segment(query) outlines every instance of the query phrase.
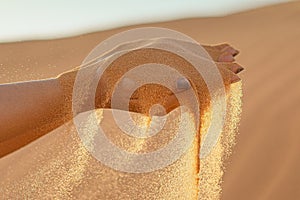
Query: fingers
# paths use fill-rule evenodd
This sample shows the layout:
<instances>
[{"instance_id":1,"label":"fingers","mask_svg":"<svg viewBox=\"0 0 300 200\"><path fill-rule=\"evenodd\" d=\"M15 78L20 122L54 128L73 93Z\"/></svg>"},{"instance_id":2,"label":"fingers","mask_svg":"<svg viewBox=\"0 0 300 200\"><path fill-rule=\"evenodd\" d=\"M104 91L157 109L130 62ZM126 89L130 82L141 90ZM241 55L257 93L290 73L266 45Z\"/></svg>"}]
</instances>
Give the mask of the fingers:
<instances>
[{"instance_id":1,"label":"fingers","mask_svg":"<svg viewBox=\"0 0 300 200\"><path fill-rule=\"evenodd\" d=\"M232 63L216 63L217 66L222 76L225 83L225 84L228 83L230 84L235 83L241 80L237 74L237 73L241 72L244 68L239 65L240 64Z\"/></svg>"},{"instance_id":2,"label":"fingers","mask_svg":"<svg viewBox=\"0 0 300 200\"><path fill-rule=\"evenodd\" d=\"M239 54L239 51L230 46L228 46L224 48L220 51L229 53L234 56L235 56Z\"/></svg>"},{"instance_id":3,"label":"fingers","mask_svg":"<svg viewBox=\"0 0 300 200\"><path fill-rule=\"evenodd\" d=\"M231 53L227 52L224 52L220 54L218 58L218 62L234 62L235 61L234 57Z\"/></svg>"},{"instance_id":4,"label":"fingers","mask_svg":"<svg viewBox=\"0 0 300 200\"><path fill-rule=\"evenodd\" d=\"M221 44L213 46L203 45L204 48L209 54L215 62L232 62L236 60L233 58L239 54L239 51L227 44Z\"/></svg>"},{"instance_id":5,"label":"fingers","mask_svg":"<svg viewBox=\"0 0 300 200\"><path fill-rule=\"evenodd\" d=\"M237 74L244 70L244 68L240 65L236 63L229 63L223 62L225 63L217 63L218 67L222 67L227 69L231 71L236 74Z\"/></svg>"}]
</instances>

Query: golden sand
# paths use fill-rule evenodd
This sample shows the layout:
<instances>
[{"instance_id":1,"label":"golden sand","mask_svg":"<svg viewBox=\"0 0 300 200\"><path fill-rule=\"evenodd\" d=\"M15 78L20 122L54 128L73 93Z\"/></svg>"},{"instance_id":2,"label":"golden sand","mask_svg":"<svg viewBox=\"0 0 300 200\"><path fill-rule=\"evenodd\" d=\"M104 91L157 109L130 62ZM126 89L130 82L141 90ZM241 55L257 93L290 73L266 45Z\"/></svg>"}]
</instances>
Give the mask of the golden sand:
<instances>
[{"instance_id":1,"label":"golden sand","mask_svg":"<svg viewBox=\"0 0 300 200\"><path fill-rule=\"evenodd\" d=\"M210 94L204 81L191 64L183 58L170 52L153 48L145 48L125 53L112 62L103 75L105 79L99 81L97 98L95 100L96 107L105 108L110 108L112 92L116 83L124 73L137 66L149 63L159 63L174 67L188 79L195 90L200 104L200 111L201 127L198 127L191 112L183 113L172 109L179 106L177 99L168 107L169 102L163 102L172 92L162 85L149 84L139 88L133 93L129 106L129 110L141 127L144 120L149 121L148 111L153 104L161 104L166 107L168 119L162 131L150 139L136 139L122 133L115 122L110 110L104 109L96 110L98 125L91 119L93 111L82 113L76 116L75 121L79 119L86 120L83 131L88 135L96 131L91 127L102 125L107 137L118 147L133 153L148 153L164 147L173 138L179 123L186 123L185 128L186 133L193 136L193 142L182 156L172 164L151 172L137 174L124 172L113 169L98 161L84 148L78 136L73 121L68 122L20 150L1 159L0 168L8 172L1 179L1 194L7 197L47 198L72 199L84 199L88 198L107 199L196 199L200 197L208 197L212 199L220 195L220 183L222 176L222 166L224 155L227 155L233 141L235 127L237 122L240 103L232 101L229 97L229 109L233 116L228 116L226 128L223 133L227 137L222 137L213 153L203 161L199 161L200 139L210 123ZM63 87L66 101L63 108L63 120L51 119L45 131L43 128L32 130L31 134L25 134L33 139L31 135L46 133L49 128L55 128L72 114L70 110L74 80L77 73L76 69L58 77ZM240 90L231 91L229 87L233 73L225 68L220 68L228 96L239 98ZM92 135L88 144L92 149L95 142ZM187 55L193 53L193 47L189 46L186 50ZM181 116L185 116L183 121L178 121ZM128 160L127 164L135 164ZM175 41L168 41L170 45ZM206 183L213 183L211 186ZM169 159L163 157L159 159Z\"/></svg>"},{"instance_id":2,"label":"golden sand","mask_svg":"<svg viewBox=\"0 0 300 200\"><path fill-rule=\"evenodd\" d=\"M86 151L78 137L77 131L73 123L70 122L25 147L24 149L4 158L0 165L1 170L6 170L6 173L1 178L1 194L6 197L47 198L70 199L196 199L197 195L197 160L195 159L198 153L195 146L198 143L196 138L194 144L184 156L173 164L165 168L150 173L140 174L124 173L107 167L92 157L90 153ZM101 120L100 123L111 124L109 127L115 134L120 134L116 126L114 126L112 115L110 110L98 110L97 114ZM92 112L80 114L78 117L82 117L87 120ZM193 120L188 117L184 119L192 122ZM106 115L102 119L101 115ZM169 123L169 126L175 123ZM169 127L171 131L173 127ZM22 165L21 169L18 165Z\"/></svg>"},{"instance_id":3,"label":"golden sand","mask_svg":"<svg viewBox=\"0 0 300 200\"><path fill-rule=\"evenodd\" d=\"M244 95L243 114L241 125L241 130L234 153L227 164L227 168L222 185L222 200L241 199L249 200L256 199L294 199L299 197L299 175L298 170L300 166L299 157L299 104L299 61L297 53L299 46L299 2L293 2L236 14L219 18L191 19L155 24L150 26L160 26L180 31L191 36L200 42L209 43L218 43L226 41L238 47L243 51L238 60L247 68L247 73L242 74ZM94 33L82 36L55 40L0 44L0 52L1 68L0 79L1 83L17 81L22 81L53 77L79 65L92 48L101 40L113 34L127 29L127 27L118 29ZM33 191L37 191L36 186L43 181L47 183L56 182L61 186L63 182L55 177L51 179L49 174L45 173L47 178L35 182L30 181L16 189L12 183L5 189L15 189L30 192L29 187L33 187ZM4 161L8 162L9 158L5 156L1 163L1 170L15 175L7 178L6 180L26 180L17 176L21 172L26 160L22 163L22 167L17 170L8 167L2 168ZM218 197L220 187L213 183L204 182L202 188L212 187L214 194ZM42 147L50 140L50 136L41 137L40 142ZM28 158L29 154L25 153L29 145L23 148L24 154L14 159ZM31 154L38 158L37 148ZM45 168L40 168L44 172L48 163L41 162ZM52 143L57 145L57 137L53 137ZM71 191L72 186L64 187L64 190ZM86 194L86 197L94 197L92 192ZM67 168L59 169L66 174ZM73 168L73 174L76 170L81 174L80 170ZM60 152L54 152L53 158ZM67 146L60 149L71 149ZM9 156L17 155L17 151ZM51 151L47 156L51 159ZM11 162L13 167L17 162ZM52 146L45 147L53 150ZM217 164L216 170L221 169ZM54 166L51 172L56 171ZM68 161L68 156L63 160ZM79 180L74 182L80 184ZM201 168L205 168L204 163Z\"/></svg>"}]
</instances>

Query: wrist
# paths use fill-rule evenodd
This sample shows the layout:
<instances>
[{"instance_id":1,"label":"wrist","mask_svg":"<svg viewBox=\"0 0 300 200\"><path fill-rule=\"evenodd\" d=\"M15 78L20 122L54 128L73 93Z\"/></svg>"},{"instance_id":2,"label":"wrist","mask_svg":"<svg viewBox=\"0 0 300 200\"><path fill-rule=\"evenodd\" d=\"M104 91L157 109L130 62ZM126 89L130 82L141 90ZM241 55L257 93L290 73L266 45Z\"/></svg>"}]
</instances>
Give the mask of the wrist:
<instances>
[{"instance_id":1,"label":"wrist","mask_svg":"<svg viewBox=\"0 0 300 200\"><path fill-rule=\"evenodd\" d=\"M72 97L74 84L78 69L74 69L63 73L58 76L57 79L59 83L60 89L61 94L63 103L62 102L63 107L62 109L63 111L67 116L72 114Z\"/></svg>"}]
</instances>

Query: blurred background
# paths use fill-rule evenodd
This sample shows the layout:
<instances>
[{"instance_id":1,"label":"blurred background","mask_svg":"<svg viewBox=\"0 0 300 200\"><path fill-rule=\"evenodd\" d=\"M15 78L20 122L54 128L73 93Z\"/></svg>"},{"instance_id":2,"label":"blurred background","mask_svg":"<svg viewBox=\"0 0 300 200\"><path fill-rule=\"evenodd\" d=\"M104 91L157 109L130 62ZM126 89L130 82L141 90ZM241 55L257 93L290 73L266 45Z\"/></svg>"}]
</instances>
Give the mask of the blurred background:
<instances>
[{"instance_id":1,"label":"blurred background","mask_svg":"<svg viewBox=\"0 0 300 200\"><path fill-rule=\"evenodd\" d=\"M8 1L0 1L0 17L1 21L0 42L13 41L58 38L114 28L121 26L153 22L158 22L177 19L196 17L209 17L221 16L236 12L287 1L283 0L217 0L213 1L207 0L167 0L163 1L157 0L148 1L132 0L128 0L124 1L120 0L76 0L72 1L68 0L63 1L59 0L46 1L32 0L23 1L13 0Z\"/></svg>"},{"instance_id":2,"label":"blurred background","mask_svg":"<svg viewBox=\"0 0 300 200\"><path fill-rule=\"evenodd\" d=\"M21 1L12 0L10 1L0 1L0 19L1 24L0 39L0 83L38 79L52 77L81 64L86 55L100 42L113 34L132 28L144 26L154 26L174 29L190 36L202 44L211 44L228 43L241 51L235 60L246 69L239 75L243 81L243 110L240 131L232 155L227 162L223 185L222 199L226 200L281 199L295 200L300 199L300 122L300 62L299 58L300 36L300 1L252 0L231 0L225 1L219 0L213 1L187 0L143 1L133 0L123 1L119 0L101 1L60 1L56 0L45 2L35 0Z\"/></svg>"}]
</instances>

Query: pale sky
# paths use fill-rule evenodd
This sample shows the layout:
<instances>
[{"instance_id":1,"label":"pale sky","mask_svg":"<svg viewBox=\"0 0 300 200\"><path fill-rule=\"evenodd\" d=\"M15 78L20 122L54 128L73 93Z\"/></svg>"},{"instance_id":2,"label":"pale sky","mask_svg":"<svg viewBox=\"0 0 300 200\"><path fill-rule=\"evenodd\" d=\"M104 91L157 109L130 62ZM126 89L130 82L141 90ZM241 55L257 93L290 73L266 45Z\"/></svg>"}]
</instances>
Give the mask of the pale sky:
<instances>
[{"instance_id":1,"label":"pale sky","mask_svg":"<svg viewBox=\"0 0 300 200\"><path fill-rule=\"evenodd\" d=\"M288 0L79 0L68 1L58 0L28 0L24 1L12 0L0 0L0 42L15 41L37 39L43 39L64 37L122 26L141 23L154 22L191 17L214 16L224 15L244 10L287 1Z\"/></svg>"}]
</instances>

